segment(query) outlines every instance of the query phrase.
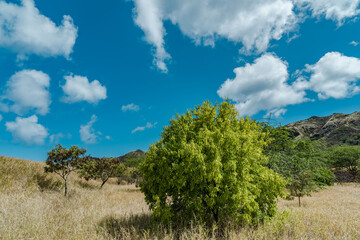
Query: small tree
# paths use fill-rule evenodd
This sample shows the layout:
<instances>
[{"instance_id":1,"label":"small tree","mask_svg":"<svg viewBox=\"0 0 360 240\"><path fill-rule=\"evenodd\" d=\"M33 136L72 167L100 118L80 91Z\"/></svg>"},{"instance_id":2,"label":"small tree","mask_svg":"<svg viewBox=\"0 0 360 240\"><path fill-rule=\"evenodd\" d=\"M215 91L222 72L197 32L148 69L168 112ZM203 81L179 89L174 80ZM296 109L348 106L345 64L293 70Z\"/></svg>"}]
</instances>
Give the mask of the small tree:
<instances>
[{"instance_id":1,"label":"small tree","mask_svg":"<svg viewBox=\"0 0 360 240\"><path fill-rule=\"evenodd\" d=\"M100 179L102 182L100 189L102 189L103 185L107 182L109 178L114 177L121 177L124 173L126 169L125 165L119 162L118 159L114 158L105 158L107 157L99 158L93 158L89 157L87 161L83 164L81 168L80 175L81 176L87 180L94 179Z\"/></svg>"},{"instance_id":2,"label":"small tree","mask_svg":"<svg viewBox=\"0 0 360 240\"><path fill-rule=\"evenodd\" d=\"M67 196L67 183L70 173L75 171L79 169L85 157L86 149L76 146L72 146L68 149L59 144L47 153L48 157L46 161L47 166L44 168L46 172L53 172L60 176L64 180L65 186L64 195Z\"/></svg>"},{"instance_id":3,"label":"small tree","mask_svg":"<svg viewBox=\"0 0 360 240\"><path fill-rule=\"evenodd\" d=\"M267 165L276 172L283 176L287 181L287 188L289 191L291 197L298 197L299 206L301 206L301 198L305 196L310 196L312 192L316 191L328 185L332 185L335 179L334 175L330 170L326 168L326 158L324 155L325 146L323 144L316 142L312 142L309 140L293 140L285 133L289 130L278 128L269 128L266 130L270 132L269 136L276 139L266 149L266 153L269 158ZM287 131L282 135L281 131Z\"/></svg>"},{"instance_id":4,"label":"small tree","mask_svg":"<svg viewBox=\"0 0 360 240\"><path fill-rule=\"evenodd\" d=\"M143 179L140 184L141 190L145 195L145 199L153 211L154 216L164 221L180 219L185 222L195 218L198 220L217 221L228 218L249 223L257 223L276 214L277 197L281 195L286 183L282 177L263 165L267 160L262 152L267 143L266 134L262 132L259 124L249 119L239 119L235 106L227 100L221 104L213 106L208 101L183 115L177 115L163 131L160 140L149 148L145 161L139 166L143 174Z\"/></svg>"},{"instance_id":5,"label":"small tree","mask_svg":"<svg viewBox=\"0 0 360 240\"><path fill-rule=\"evenodd\" d=\"M305 196L311 196L311 193L318 190L319 188L313 180L312 176L313 174L312 170L310 166L309 159L301 158L295 156L287 159L291 162L291 171L290 169L291 176L288 180L287 188L288 188L290 192L290 196L299 198L298 199L299 208L301 205L301 198Z\"/></svg>"}]
</instances>

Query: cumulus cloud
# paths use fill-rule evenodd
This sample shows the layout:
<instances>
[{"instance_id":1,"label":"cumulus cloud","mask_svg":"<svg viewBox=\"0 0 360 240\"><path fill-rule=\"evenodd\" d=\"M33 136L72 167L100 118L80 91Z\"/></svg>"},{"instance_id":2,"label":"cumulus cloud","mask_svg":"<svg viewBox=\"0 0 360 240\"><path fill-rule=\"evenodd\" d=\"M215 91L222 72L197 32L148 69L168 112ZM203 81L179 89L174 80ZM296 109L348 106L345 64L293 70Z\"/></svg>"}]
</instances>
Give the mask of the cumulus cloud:
<instances>
[{"instance_id":1,"label":"cumulus cloud","mask_svg":"<svg viewBox=\"0 0 360 240\"><path fill-rule=\"evenodd\" d=\"M225 0L221 1L205 0L194 1L192 0L176 0L172 1L162 0L133 0L135 3L135 9L134 22L141 28L145 34L145 40L154 47L154 61L158 68L165 72L167 71L165 60L171 58L165 49L164 44L165 29L162 22L169 20L173 24L178 26L183 34L194 40L196 44L214 46L216 40L222 38L237 43L241 42L243 45L243 51L248 53L253 51L262 52L268 48L269 42L273 39L280 39L283 34L293 29L297 22L297 18L293 10L294 5L292 1L288 0L261 0L257 1L249 0Z\"/></svg>"},{"instance_id":2,"label":"cumulus cloud","mask_svg":"<svg viewBox=\"0 0 360 240\"><path fill-rule=\"evenodd\" d=\"M36 115L34 115L27 118L23 118L19 117L16 118L15 122L7 122L5 123L7 131L11 132L14 140L18 142L23 142L29 145L42 145L49 134L48 133L47 129L45 127L38 123L38 119Z\"/></svg>"},{"instance_id":3,"label":"cumulus cloud","mask_svg":"<svg viewBox=\"0 0 360 240\"><path fill-rule=\"evenodd\" d=\"M168 71L166 64L171 57L166 50L164 38L166 34L164 24L165 20L180 28L184 35L194 40L197 45L214 46L217 39L224 39L236 43L242 43L242 53L261 53L266 51L271 40L279 40L283 35L288 33L295 28L302 19L308 17L308 11L312 12L312 17L320 17L325 16L326 19L330 19L337 22L339 26L344 23L345 19L356 17L360 12L358 8L360 0L243 0L225 0L221 1L207 0L174 0L170 1L166 0L132 0L135 4L134 13L134 22L143 30L145 41L153 46L154 63L161 71L166 72Z\"/></svg>"},{"instance_id":4,"label":"cumulus cloud","mask_svg":"<svg viewBox=\"0 0 360 240\"><path fill-rule=\"evenodd\" d=\"M326 19L330 19L338 22L338 26L342 24L346 18L351 18L358 15L360 11L358 8L360 0L295 0L295 3L301 7L301 8L310 9L313 17L325 16Z\"/></svg>"},{"instance_id":5,"label":"cumulus cloud","mask_svg":"<svg viewBox=\"0 0 360 240\"><path fill-rule=\"evenodd\" d=\"M161 71L165 72L169 71L168 70L165 63L166 60L170 59L170 55L166 51L164 45L164 40L165 30L163 26L161 10L159 7L158 1L148 0L135 0L136 7L135 10L135 23L144 31L145 35L145 41L154 46L154 63Z\"/></svg>"},{"instance_id":6,"label":"cumulus cloud","mask_svg":"<svg viewBox=\"0 0 360 240\"><path fill-rule=\"evenodd\" d=\"M284 113L283 107L294 104L298 104L308 100L305 97L306 93L303 89L299 89L297 85L291 85L287 83L288 79L287 63L271 53L266 53L260 57L252 64L247 63L245 66L236 68L233 70L236 75L234 79L227 79L221 86L217 93L222 98L228 98L236 102L236 106L241 116L248 115L253 115L264 109L269 112L275 112L279 116Z\"/></svg>"},{"instance_id":7,"label":"cumulus cloud","mask_svg":"<svg viewBox=\"0 0 360 240\"><path fill-rule=\"evenodd\" d=\"M149 122L147 122L145 126L139 126L132 130L131 133L134 133L140 131L144 131L145 129L154 128L156 126L157 122L156 122L153 124Z\"/></svg>"},{"instance_id":8,"label":"cumulus cloud","mask_svg":"<svg viewBox=\"0 0 360 240\"><path fill-rule=\"evenodd\" d=\"M122 111L125 112L129 110L132 111L138 111L140 110L139 106L132 103L131 104L125 105L122 106Z\"/></svg>"},{"instance_id":9,"label":"cumulus cloud","mask_svg":"<svg viewBox=\"0 0 360 240\"><path fill-rule=\"evenodd\" d=\"M3 98L8 100L13 103L7 108L3 106L3 110L9 110L14 112L20 115L26 114L30 110L35 109L38 114L43 115L47 114L49 111L49 106L51 102L50 97L49 90L50 80L49 76L41 71L31 70L23 70L16 73L8 80L6 92Z\"/></svg>"},{"instance_id":10,"label":"cumulus cloud","mask_svg":"<svg viewBox=\"0 0 360 240\"><path fill-rule=\"evenodd\" d=\"M91 120L85 125L81 125L80 128L80 132L79 130L81 141L82 141L87 144L92 144L97 143L98 135L98 133L93 129L93 125L97 120L97 119L96 115L92 115Z\"/></svg>"},{"instance_id":11,"label":"cumulus cloud","mask_svg":"<svg viewBox=\"0 0 360 240\"><path fill-rule=\"evenodd\" d=\"M71 103L83 101L86 101L90 103L97 103L101 100L107 99L107 92L106 87L102 86L98 80L91 81L90 83L87 77L73 75L69 75L64 77L66 81L65 85L61 86L65 94L65 95L61 100L67 103Z\"/></svg>"},{"instance_id":12,"label":"cumulus cloud","mask_svg":"<svg viewBox=\"0 0 360 240\"><path fill-rule=\"evenodd\" d=\"M307 88L318 93L319 99L335 98L336 99L350 97L360 92L360 88L357 86L357 82L360 78L360 59L353 57L348 57L338 52L329 52L322 57L316 64L312 65L306 65L305 71L311 73L310 77L309 82L304 82L307 84Z\"/></svg>"},{"instance_id":13,"label":"cumulus cloud","mask_svg":"<svg viewBox=\"0 0 360 240\"><path fill-rule=\"evenodd\" d=\"M33 0L22 0L20 6L12 3L7 3L4 1L0 1L0 46L8 48L18 53L20 58L26 57L27 55L34 54L47 57L52 56L63 56L68 58L72 52L77 36L77 27L74 26L72 18L69 16L63 16L62 24L58 26L47 17L41 14L37 8L36 8Z\"/></svg>"}]
</instances>

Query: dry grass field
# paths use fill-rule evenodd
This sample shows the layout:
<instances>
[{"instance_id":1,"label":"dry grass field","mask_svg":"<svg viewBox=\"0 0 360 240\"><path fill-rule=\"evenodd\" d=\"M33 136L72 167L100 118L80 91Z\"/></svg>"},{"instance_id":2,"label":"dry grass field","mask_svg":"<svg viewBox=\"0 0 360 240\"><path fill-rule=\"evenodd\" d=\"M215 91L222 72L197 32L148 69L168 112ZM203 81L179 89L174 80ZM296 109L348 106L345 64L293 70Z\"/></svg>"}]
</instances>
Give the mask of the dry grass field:
<instances>
[{"instance_id":1,"label":"dry grass field","mask_svg":"<svg viewBox=\"0 0 360 240\"><path fill-rule=\"evenodd\" d=\"M101 183L94 181L87 182L78 178L75 174L71 176L69 187L69 196L65 198L62 191L61 180L55 175L43 173L43 163L0 157L0 239L360 239L360 185L350 184L337 185L304 198L302 207L298 207L297 201L291 201L279 200L279 213L275 219L255 227L229 225L223 229L193 225L187 228L166 227L153 221L141 193L134 185L117 185L115 181L107 183L102 190L97 189Z\"/></svg>"}]
</instances>

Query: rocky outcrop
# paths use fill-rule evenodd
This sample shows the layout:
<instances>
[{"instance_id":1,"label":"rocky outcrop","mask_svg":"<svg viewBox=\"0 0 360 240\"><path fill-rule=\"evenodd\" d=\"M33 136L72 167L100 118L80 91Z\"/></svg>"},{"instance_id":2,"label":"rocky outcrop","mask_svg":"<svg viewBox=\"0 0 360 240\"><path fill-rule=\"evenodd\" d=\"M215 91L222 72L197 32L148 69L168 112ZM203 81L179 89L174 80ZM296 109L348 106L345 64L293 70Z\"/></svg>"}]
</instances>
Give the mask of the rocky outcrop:
<instances>
[{"instance_id":1,"label":"rocky outcrop","mask_svg":"<svg viewBox=\"0 0 360 240\"><path fill-rule=\"evenodd\" d=\"M341 144L360 145L360 111L350 114L346 114L336 113L330 116L322 117L318 117L314 116L308 119L296 122L286 125L291 131L296 138L309 138L312 140L320 140L325 142L329 145Z\"/></svg>"}]
</instances>

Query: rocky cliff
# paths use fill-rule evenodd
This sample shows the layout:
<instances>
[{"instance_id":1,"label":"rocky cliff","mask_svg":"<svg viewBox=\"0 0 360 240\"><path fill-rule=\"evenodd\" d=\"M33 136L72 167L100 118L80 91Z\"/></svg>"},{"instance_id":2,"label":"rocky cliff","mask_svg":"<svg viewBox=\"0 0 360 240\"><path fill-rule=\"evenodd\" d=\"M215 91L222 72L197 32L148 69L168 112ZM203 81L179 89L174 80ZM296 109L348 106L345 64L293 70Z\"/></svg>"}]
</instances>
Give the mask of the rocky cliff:
<instances>
[{"instance_id":1,"label":"rocky cliff","mask_svg":"<svg viewBox=\"0 0 360 240\"><path fill-rule=\"evenodd\" d=\"M321 140L325 142L329 145L341 144L360 145L360 111L350 114L346 114L336 113L330 116L322 117L318 117L314 116L308 119L296 122L286 125L292 132L296 138L309 138L312 140Z\"/></svg>"}]
</instances>

